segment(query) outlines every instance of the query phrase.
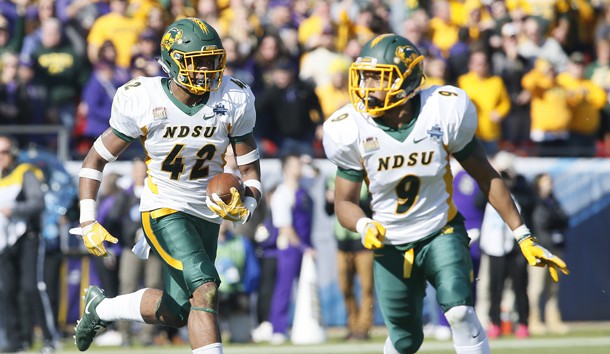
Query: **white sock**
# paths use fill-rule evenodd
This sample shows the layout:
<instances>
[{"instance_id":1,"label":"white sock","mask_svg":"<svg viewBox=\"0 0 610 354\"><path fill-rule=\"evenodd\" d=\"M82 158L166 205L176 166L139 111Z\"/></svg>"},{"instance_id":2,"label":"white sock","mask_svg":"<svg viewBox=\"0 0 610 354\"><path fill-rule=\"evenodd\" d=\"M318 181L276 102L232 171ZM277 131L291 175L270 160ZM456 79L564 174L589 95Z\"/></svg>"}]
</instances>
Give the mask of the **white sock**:
<instances>
[{"instance_id":1,"label":"white sock","mask_svg":"<svg viewBox=\"0 0 610 354\"><path fill-rule=\"evenodd\" d=\"M199 348L193 349L192 352L194 354L223 354L223 347L221 343L213 343Z\"/></svg>"},{"instance_id":2,"label":"white sock","mask_svg":"<svg viewBox=\"0 0 610 354\"><path fill-rule=\"evenodd\" d=\"M384 354L399 354L397 350L394 347L391 341L389 335L386 339L384 346Z\"/></svg>"},{"instance_id":3,"label":"white sock","mask_svg":"<svg viewBox=\"0 0 610 354\"><path fill-rule=\"evenodd\" d=\"M485 339L485 340L475 345L469 346L460 346L454 345L455 350L457 354L490 354L490 349L489 344L486 338Z\"/></svg>"},{"instance_id":4,"label":"white sock","mask_svg":"<svg viewBox=\"0 0 610 354\"><path fill-rule=\"evenodd\" d=\"M471 306L460 305L452 308L444 313L451 326L454 346L457 354L489 354L490 350L486 334L474 310Z\"/></svg>"},{"instance_id":5,"label":"white sock","mask_svg":"<svg viewBox=\"0 0 610 354\"><path fill-rule=\"evenodd\" d=\"M140 306L143 295L147 289L145 288L133 293L118 296L114 298L106 298L97 306L96 311L101 320L106 321L127 320L145 323L140 311Z\"/></svg>"}]
</instances>

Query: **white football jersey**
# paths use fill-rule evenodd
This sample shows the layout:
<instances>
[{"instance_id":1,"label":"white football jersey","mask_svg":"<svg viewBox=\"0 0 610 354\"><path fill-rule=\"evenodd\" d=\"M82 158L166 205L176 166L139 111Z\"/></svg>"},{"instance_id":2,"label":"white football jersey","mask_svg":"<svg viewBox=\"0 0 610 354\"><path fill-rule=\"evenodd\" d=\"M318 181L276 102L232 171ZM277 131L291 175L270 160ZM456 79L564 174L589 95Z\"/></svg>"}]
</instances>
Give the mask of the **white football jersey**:
<instances>
[{"instance_id":1,"label":"white football jersey","mask_svg":"<svg viewBox=\"0 0 610 354\"><path fill-rule=\"evenodd\" d=\"M187 114L168 95L163 86L167 82L159 77L140 77L129 82L118 89L113 101L110 126L119 133L129 137L141 139L146 153L146 162L148 166L148 176L141 199L140 211L149 211L161 208L169 208L181 211L218 223L222 221L216 214L209 210L205 202L207 184L210 177L222 172L226 163L225 156L230 137L240 137L252 132L255 124L256 117L253 94L248 86L225 74L219 89L211 93L206 104L194 109L195 113ZM189 107L182 105L188 111Z\"/></svg>"},{"instance_id":2,"label":"white football jersey","mask_svg":"<svg viewBox=\"0 0 610 354\"><path fill-rule=\"evenodd\" d=\"M358 112L349 104L336 111L324 124L324 146L327 157L340 168L363 171L372 197L373 219L381 223L387 230L385 242L396 245L418 240L439 230L456 215L457 211L452 199L453 178L450 167L450 154L461 151L473 138L477 125L476 109L464 91L454 86L435 86L421 91L421 110L411 132L404 141L399 141L380 128L372 117Z\"/></svg>"}]
</instances>

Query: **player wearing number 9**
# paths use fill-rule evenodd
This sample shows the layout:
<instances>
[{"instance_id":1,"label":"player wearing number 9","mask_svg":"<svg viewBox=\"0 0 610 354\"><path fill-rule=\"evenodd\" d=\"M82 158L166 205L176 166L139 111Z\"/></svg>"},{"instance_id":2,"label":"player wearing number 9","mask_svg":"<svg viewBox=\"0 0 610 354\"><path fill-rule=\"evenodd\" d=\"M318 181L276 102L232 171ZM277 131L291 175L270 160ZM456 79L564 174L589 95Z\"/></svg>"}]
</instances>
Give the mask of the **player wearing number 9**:
<instances>
[{"instance_id":1,"label":"player wearing number 9","mask_svg":"<svg viewBox=\"0 0 610 354\"><path fill-rule=\"evenodd\" d=\"M452 155L476 181L491 203L514 233L529 264L536 266L548 266L552 276L557 280L557 270L568 273L565 263L538 245L527 229L501 177L490 165L475 136L477 125L476 109L464 91L454 86L436 86L423 90L423 56L415 46L405 38L394 34L382 34L366 43L349 71L349 93L351 102L334 113L325 121L323 142L326 155L338 168L335 185L335 208L338 219L343 226L361 234L363 244L375 252L374 278L380 306L389 335L384 346L384 353L415 353L422 344L422 302L427 280L436 288L436 297L452 327L454 347L457 353L490 353L489 345L484 331L473 309L472 278L472 264L469 252L469 239L464 226L464 221L452 200L452 176L449 162ZM358 204L361 185L365 179L372 197L373 219L367 218Z\"/></svg>"},{"instance_id":2,"label":"player wearing number 9","mask_svg":"<svg viewBox=\"0 0 610 354\"><path fill-rule=\"evenodd\" d=\"M248 220L262 195L258 150L253 135L256 117L252 92L248 86L233 77L224 74L226 54L217 32L205 22L195 18L184 18L171 23L160 42L161 52L160 64L169 77L139 77L120 87L114 97L110 119L110 128L98 138L84 160L80 174L81 231L86 247L94 254L100 256L107 254L104 241L116 242L121 235L110 235L95 219L96 199L105 164L114 160L134 141L140 141L144 147L148 173L141 198L140 207L145 238L133 250L143 257L151 247L164 264L164 289L143 289L138 292L108 299L98 287L90 287L85 294L86 310L76 328L76 343L79 350L86 351L96 334L107 322L121 319L180 327L188 324L190 345L196 353L223 353L217 321L217 291L220 279L214 265L219 227L223 220L206 203L206 186L211 177L224 171L226 147L232 146L245 188L245 199L228 203L222 216L241 223Z\"/></svg>"}]
</instances>

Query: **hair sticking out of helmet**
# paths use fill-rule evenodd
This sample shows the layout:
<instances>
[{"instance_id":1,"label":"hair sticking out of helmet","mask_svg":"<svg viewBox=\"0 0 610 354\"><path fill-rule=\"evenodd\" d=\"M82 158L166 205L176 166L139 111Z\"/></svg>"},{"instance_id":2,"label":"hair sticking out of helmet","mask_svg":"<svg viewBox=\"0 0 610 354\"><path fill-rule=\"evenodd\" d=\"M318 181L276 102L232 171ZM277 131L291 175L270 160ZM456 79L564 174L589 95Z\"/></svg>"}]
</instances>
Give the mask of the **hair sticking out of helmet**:
<instances>
[{"instance_id":1,"label":"hair sticking out of helmet","mask_svg":"<svg viewBox=\"0 0 610 354\"><path fill-rule=\"evenodd\" d=\"M179 85L195 95L201 95L207 92L216 91L220 86L226 62L226 54L217 31L205 22L197 18L185 18L176 21L169 26L161 40L161 55L159 62L165 72Z\"/></svg>"},{"instance_id":2,"label":"hair sticking out of helmet","mask_svg":"<svg viewBox=\"0 0 610 354\"><path fill-rule=\"evenodd\" d=\"M366 113L373 117L380 117L386 110L402 105L418 93L424 81L423 66L423 56L413 43L401 36L393 34L383 34L372 39L364 45L358 58L350 67L349 84L349 92L350 100L357 111Z\"/></svg>"}]
</instances>

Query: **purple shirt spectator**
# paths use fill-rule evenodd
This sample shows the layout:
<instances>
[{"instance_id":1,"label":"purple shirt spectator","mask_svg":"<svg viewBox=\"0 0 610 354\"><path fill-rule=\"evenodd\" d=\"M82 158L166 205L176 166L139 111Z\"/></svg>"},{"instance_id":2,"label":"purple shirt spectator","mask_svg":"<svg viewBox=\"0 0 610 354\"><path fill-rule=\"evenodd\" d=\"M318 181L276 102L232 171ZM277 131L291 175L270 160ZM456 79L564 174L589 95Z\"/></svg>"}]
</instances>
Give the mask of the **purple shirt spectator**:
<instances>
[{"instance_id":1,"label":"purple shirt spectator","mask_svg":"<svg viewBox=\"0 0 610 354\"><path fill-rule=\"evenodd\" d=\"M87 82L82 93L82 100L87 106L86 125L84 131L84 136L94 138L102 134L109 126L109 119L111 112L112 101L115 93L119 85L113 79L113 64L101 62L96 65L94 73Z\"/></svg>"},{"instance_id":2,"label":"purple shirt spectator","mask_svg":"<svg viewBox=\"0 0 610 354\"><path fill-rule=\"evenodd\" d=\"M475 180L471 177L464 170L460 170L454 177L454 190L453 199L460 213L464 216L466 228L467 230L474 229L480 229L483 218L483 210L477 204L477 200L480 196L481 192Z\"/></svg>"}]
</instances>

